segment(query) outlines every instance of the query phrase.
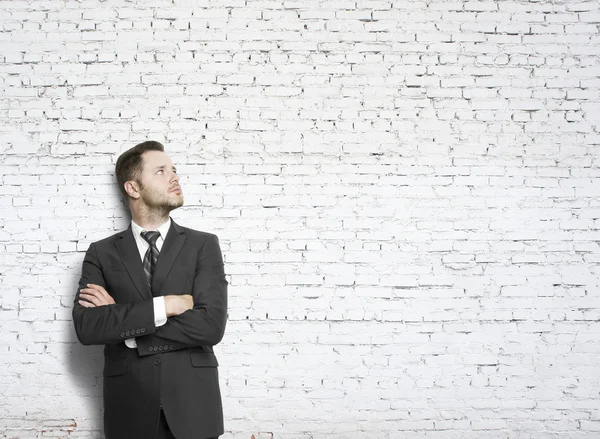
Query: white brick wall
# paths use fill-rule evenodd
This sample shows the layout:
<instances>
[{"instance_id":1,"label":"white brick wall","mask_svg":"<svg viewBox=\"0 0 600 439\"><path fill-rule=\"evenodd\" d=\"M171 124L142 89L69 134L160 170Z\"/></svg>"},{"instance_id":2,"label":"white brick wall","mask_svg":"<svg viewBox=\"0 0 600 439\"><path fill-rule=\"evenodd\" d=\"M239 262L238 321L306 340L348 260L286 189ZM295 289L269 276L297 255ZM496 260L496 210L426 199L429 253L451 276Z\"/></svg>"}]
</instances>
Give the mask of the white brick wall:
<instances>
[{"instance_id":1,"label":"white brick wall","mask_svg":"<svg viewBox=\"0 0 600 439\"><path fill-rule=\"evenodd\" d=\"M182 174L187 205L172 215L184 225L219 234L230 284L229 324L218 350L228 439L600 438L600 131L600 8L597 1L300 1L296 0L106 1L0 1L0 295L0 436L7 438L101 438L101 349L77 344L71 322L71 307L84 253L90 243L125 227L128 220L112 176L115 159L121 151L147 138L163 141Z\"/></svg>"}]
</instances>

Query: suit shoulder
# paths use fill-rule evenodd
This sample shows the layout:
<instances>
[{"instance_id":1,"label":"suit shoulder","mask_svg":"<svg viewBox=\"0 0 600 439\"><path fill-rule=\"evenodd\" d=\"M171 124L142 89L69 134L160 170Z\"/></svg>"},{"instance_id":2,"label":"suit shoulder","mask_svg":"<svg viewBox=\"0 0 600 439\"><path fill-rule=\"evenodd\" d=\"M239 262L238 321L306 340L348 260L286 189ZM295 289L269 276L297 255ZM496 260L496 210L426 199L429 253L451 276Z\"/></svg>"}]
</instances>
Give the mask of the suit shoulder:
<instances>
[{"instance_id":1,"label":"suit shoulder","mask_svg":"<svg viewBox=\"0 0 600 439\"><path fill-rule=\"evenodd\" d=\"M208 239L214 238L218 239L217 235L213 233L202 231L197 230L185 227L182 227L186 233L187 234L192 237L196 239L198 239L204 241Z\"/></svg>"},{"instance_id":2,"label":"suit shoulder","mask_svg":"<svg viewBox=\"0 0 600 439\"><path fill-rule=\"evenodd\" d=\"M91 243L90 245L93 245L97 247L103 247L107 245L110 245L118 239L122 238L121 237L127 230L123 231L121 231L107 237Z\"/></svg>"}]
</instances>

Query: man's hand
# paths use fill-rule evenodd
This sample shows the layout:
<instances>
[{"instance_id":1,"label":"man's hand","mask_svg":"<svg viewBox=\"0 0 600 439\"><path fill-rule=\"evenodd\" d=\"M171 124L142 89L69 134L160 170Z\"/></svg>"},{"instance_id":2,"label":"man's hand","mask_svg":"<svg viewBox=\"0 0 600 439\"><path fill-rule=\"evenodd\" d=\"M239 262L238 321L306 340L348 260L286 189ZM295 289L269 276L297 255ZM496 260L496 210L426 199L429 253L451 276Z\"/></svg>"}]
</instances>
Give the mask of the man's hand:
<instances>
[{"instance_id":1,"label":"man's hand","mask_svg":"<svg viewBox=\"0 0 600 439\"><path fill-rule=\"evenodd\" d=\"M179 315L188 310L193 308L193 297L188 294L183 295L170 295L164 297L165 304L165 308L167 317L171 317Z\"/></svg>"},{"instance_id":2,"label":"man's hand","mask_svg":"<svg viewBox=\"0 0 600 439\"><path fill-rule=\"evenodd\" d=\"M94 284L87 284L88 288L80 289L80 299L84 299L77 302L84 307L94 307L107 305L116 303L113 299L102 286Z\"/></svg>"}]
</instances>

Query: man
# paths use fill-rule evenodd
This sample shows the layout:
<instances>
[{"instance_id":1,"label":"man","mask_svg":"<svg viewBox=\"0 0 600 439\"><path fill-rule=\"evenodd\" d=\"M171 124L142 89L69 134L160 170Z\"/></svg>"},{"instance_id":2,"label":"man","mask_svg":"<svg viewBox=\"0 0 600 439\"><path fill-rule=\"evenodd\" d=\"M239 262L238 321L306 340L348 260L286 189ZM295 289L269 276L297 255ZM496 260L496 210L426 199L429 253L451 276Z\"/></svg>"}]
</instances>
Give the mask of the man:
<instances>
[{"instance_id":1,"label":"man","mask_svg":"<svg viewBox=\"0 0 600 439\"><path fill-rule=\"evenodd\" d=\"M223 337L227 315L227 287L222 256L217 235L181 227L168 216L171 211L183 205L183 197L176 169L160 142L146 141L121 154L116 163L116 176L121 191L128 203L132 218L131 225L127 230L91 244L85 255L79 287L74 303L73 318L78 339L83 345L104 344L104 426L106 439L150 439L157 438L197 439L217 437L223 433L223 418L216 358L212 349Z\"/></svg>"}]
</instances>

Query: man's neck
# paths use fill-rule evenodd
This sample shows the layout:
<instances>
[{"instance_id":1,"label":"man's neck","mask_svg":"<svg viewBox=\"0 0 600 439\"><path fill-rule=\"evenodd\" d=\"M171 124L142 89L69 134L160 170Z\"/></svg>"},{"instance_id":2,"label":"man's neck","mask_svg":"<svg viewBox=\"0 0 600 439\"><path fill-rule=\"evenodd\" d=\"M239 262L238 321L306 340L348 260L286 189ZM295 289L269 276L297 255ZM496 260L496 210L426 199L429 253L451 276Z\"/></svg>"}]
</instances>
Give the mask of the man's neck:
<instances>
[{"instance_id":1,"label":"man's neck","mask_svg":"<svg viewBox=\"0 0 600 439\"><path fill-rule=\"evenodd\" d=\"M156 214L152 215L135 215L132 211L132 219L135 223L141 227L146 230L157 230L158 228L169 220L169 215L160 215Z\"/></svg>"}]
</instances>

